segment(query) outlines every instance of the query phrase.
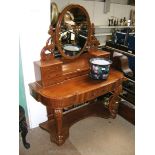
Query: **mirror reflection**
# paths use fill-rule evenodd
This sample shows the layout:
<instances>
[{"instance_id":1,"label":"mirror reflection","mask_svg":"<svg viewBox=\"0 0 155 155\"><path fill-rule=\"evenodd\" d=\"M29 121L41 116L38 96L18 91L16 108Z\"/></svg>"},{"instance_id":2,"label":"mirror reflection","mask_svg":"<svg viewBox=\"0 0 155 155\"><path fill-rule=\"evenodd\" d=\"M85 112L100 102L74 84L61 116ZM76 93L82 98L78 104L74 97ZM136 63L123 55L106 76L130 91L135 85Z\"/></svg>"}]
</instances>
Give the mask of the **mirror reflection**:
<instances>
[{"instance_id":1,"label":"mirror reflection","mask_svg":"<svg viewBox=\"0 0 155 155\"><path fill-rule=\"evenodd\" d=\"M84 11L79 8L72 8L68 10L67 10L64 15L61 23L60 32L59 40L62 48L65 54L65 55L70 56L75 56L80 53L83 48L85 45L87 39L88 33L88 25L87 18Z\"/></svg>"}]
</instances>

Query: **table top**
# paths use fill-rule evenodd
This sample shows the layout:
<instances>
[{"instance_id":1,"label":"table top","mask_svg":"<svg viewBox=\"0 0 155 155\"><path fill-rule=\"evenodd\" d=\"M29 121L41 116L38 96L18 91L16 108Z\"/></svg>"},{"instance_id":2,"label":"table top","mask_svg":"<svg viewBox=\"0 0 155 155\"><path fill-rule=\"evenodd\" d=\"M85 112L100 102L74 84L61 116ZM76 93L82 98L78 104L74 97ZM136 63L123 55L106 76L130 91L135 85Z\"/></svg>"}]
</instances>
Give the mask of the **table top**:
<instances>
[{"instance_id":1,"label":"table top","mask_svg":"<svg viewBox=\"0 0 155 155\"><path fill-rule=\"evenodd\" d=\"M121 84L123 80L124 76L122 75L124 74L119 71L115 70L111 68L109 75L109 77L105 80L95 80L90 78L88 74L84 75L74 78L67 80L66 80L63 82L53 85L44 88L37 84L37 82L36 82L29 84L31 90L32 89L33 90L43 97L44 97L50 100L49 102L58 103L58 102L64 104L71 104L71 102L83 102L94 98L104 94L110 91Z\"/></svg>"}]
</instances>

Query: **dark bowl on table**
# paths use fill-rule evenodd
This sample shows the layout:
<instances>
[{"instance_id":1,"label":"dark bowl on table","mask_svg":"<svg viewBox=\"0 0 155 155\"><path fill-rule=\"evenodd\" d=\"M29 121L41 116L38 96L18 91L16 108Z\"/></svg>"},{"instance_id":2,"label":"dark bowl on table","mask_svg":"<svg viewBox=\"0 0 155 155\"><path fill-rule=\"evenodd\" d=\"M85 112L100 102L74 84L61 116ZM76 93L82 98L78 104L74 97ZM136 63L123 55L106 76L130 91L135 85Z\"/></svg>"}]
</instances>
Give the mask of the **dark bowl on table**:
<instances>
[{"instance_id":1,"label":"dark bowl on table","mask_svg":"<svg viewBox=\"0 0 155 155\"><path fill-rule=\"evenodd\" d=\"M92 79L100 80L104 80L108 78L110 69L110 64L111 66L112 62L113 61L102 58L92 58L89 60L90 66L90 74L89 74Z\"/></svg>"}]
</instances>

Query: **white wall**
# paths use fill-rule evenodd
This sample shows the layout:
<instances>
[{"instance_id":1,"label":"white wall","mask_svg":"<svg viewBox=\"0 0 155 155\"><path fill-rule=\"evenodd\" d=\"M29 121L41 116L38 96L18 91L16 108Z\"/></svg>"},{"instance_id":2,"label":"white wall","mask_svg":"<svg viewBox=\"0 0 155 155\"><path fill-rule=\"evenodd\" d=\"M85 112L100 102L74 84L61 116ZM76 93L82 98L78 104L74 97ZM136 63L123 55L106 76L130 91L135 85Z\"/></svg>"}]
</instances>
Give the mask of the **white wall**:
<instances>
[{"instance_id":1,"label":"white wall","mask_svg":"<svg viewBox=\"0 0 155 155\"><path fill-rule=\"evenodd\" d=\"M128 4L128 0L109 0L112 2L110 3L123 4Z\"/></svg>"},{"instance_id":2,"label":"white wall","mask_svg":"<svg viewBox=\"0 0 155 155\"><path fill-rule=\"evenodd\" d=\"M43 46L44 46L47 39L49 37L47 32L50 24L50 0L27 0L21 2L20 21L20 34L21 48L21 52L23 67L24 78L25 86L25 90L27 102L30 125L31 128L37 127L39 123L40 123L47 120L46 111L45 106L34 100L31 96L29 92L29 89L28 84L35 81L35 78L33 65L33 61L36 61L40 59L40 52ZM104 3L102 2L93 1L73 0L51 0L52 2L56 2L58 6L60 12L61 12L63 8L69 4L73 3L75 4L79 4L85 7L88 12L90 16L91 22L94 22L95 25L107 25L108 23L108 17L112 16L123 17L125 16L128 20L130 10L134 6L130 6L111 3L110 13L104 14L103 7ZM105 39L101 38L100 39L101 42Z\"/></svg>"},{"instance_id":3,"label":"white wall","mask_svg":"<svg viewBox=\"0 0 155 155\"><path fill-rule=\"evenodd\" d=\"M40 52L46 41L48 37L48 36L47 32L49 27L50 21L50 16L49 18L50 11L49 7L50 5L50 1L48 0L25 0L27 1L22 1L21 5L20 16L20 33L21 49L21 53L23 66L23 70L25 86L25 90L27 102L28 111L30 126L32 128L36 127L39 123L44 121L47 119L46 114L45 108L43 105L36 101L30 96L28 84L35 81L34 70L33 65L33 61L39 60L40 58Z\"/></svg>"}]
</instances>

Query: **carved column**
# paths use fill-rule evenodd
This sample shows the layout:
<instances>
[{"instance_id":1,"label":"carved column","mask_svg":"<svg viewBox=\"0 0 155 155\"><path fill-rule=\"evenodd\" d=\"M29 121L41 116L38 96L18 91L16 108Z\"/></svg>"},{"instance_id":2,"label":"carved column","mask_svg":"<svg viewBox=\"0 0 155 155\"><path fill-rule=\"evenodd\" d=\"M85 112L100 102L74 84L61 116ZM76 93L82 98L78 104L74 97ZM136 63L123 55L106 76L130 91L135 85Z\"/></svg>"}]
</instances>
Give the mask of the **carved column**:
<instances>
[{"instance_id":1,"label":"carved column","mask_svg":"<svg viewBox=\"0 0 155 155\"><path fill-rule=\"evenodd\" d=\"M113 94L114 95L111 95L109 99L109 103L108 108L110 112L112 118L116 118L117 113L120 99L119 96L119 95L122 90L122 85L120 85L120 86L114 89Z\"/></svg>"},{"instance_id":2,"label":"carved column","mask_svg":"<svg viewBox=\"0 0 155 155\"><path fill-rule=\"evenodd\" d=\"M62 134L63 131L62 130L63 125L62 127L63 124L62 123L63 120L62 119L63 116L62 109L56 109L55 108L54 113L56 124L56 142L59 146L60 145L64 142L63 132Z\"/></svg>"}]
</instances>

